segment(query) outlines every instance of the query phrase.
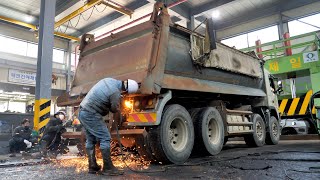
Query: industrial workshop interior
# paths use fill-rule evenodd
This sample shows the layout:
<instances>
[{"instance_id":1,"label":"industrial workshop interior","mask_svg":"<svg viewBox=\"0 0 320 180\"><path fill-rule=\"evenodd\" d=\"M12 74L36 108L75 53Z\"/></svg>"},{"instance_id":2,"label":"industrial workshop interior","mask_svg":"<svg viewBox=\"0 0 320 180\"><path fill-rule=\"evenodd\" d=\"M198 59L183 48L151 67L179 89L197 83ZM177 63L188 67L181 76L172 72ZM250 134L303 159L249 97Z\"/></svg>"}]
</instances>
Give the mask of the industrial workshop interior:
<instances>
[{"instance_id":1,"label":"industrial workshop interior","mask_svg":"<svg viewBox=\"0 0 320 180\"><path fill-rule=\"evenodd\" d=\"M85 179L234 179L249 180L254 179L307 180L320 179L320 0L0 0L0 180L47 179L54 180Z\"/></svg>"}]
</instances>

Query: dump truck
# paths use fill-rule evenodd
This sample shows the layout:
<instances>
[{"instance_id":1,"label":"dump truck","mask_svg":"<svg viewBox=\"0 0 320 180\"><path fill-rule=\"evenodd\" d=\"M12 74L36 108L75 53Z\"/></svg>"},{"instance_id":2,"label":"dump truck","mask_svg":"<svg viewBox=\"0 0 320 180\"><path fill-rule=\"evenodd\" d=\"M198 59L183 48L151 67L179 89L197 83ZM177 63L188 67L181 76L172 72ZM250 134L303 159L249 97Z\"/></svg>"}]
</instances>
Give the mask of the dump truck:
<instances>
[{"instance_id":1,"label":"dump truck","mask_svg":"<svg viewBox=\"0 0 320 180\"><path fill-rule=\"evenodd\" d=\"M192 153L198 154L217 155L230 137L244 137L245 142L251 146L262 146L266 144L278 144L280 132L277 98L274 92L274 83L268 72L263 69L263 61L259 60L256 56L250 55L216 42L212 28L213 23L210 19L206 23L206 34L202 35L180 26L171 24L167 8L161 3L156 2L150 20L97 41L89 34L83 35L80 47L80 57L70 92L59 97L57 101L58 106L78 106L85 95L99 80L109 77L121 80L134 79L139 83L138 93L131 95L125 94L121 101L121 113L115 114L109 120L111 135L114 140L119 139L124 147L135 147L140 155L146 159L154 160L163 163L171 163L180 164L185 162Z\"/></svg>"}]
</instances>

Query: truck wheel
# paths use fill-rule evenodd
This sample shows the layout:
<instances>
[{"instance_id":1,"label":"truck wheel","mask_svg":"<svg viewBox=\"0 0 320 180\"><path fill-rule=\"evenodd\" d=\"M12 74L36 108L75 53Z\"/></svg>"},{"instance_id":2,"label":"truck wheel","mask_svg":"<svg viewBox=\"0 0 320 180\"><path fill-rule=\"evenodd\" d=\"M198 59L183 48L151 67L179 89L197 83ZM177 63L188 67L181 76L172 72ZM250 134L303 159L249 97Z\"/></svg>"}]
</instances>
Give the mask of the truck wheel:
<instances>
[{"instance_id":1,"label":"truck wheel","mask_svg":"<svg viewBox=\"0 0 320 180\"><path fill-rule=\"evenodd\" d=\"M270 121L270 132L267 132L266 137L266 144L270 145L274 145L278 144L280 137L280 125L278 120L273 116L271 116Z\"/></svg>"},{"instance_id":2,"label":"truck wheel","mask_svg":"<svg viewBox=\"0 0 320 180\"><path fill-rule=\"evenodd\" d=\"M152 151L156 159L161 163L170 163L181 164L185 162L189 157L191 153L193 147L194 141L194 130L192 121L190 116L187 110L183 107L179 105L175 104L166 107L162 116L161 124L155 128L150 129L150 142Z\"/></svg>"},{"instance_id":3,"label":"truck wheel","mask_svg":"<svg viewBox=\"0 0 320 180\"><path fill-rule=\"evenodd\" d=\"M208 108L203 108L199 114L198 115L195 122L195 134L196 138L195 141L197 142L194 149L195 150L199 152L204 152L205 154L216 155L222 150L224 142L224 124L221 116L219 112L216 108L212 107L206 107Z\"/></svg>"},{"instance_id":4,"label":"truck wheel","mask_svg":"<svg viewBox=\"0 0 320 180\"><path fill-rule=\"evenodd\" d=\"M265 128L265 124L262 118L259 114L254 114L252 115L253 129L253 134L248 135L244 136L244 139L247 145L253 147L260 147L264 145L265 144L266 132Z\"/></svg>"}]
</instances>

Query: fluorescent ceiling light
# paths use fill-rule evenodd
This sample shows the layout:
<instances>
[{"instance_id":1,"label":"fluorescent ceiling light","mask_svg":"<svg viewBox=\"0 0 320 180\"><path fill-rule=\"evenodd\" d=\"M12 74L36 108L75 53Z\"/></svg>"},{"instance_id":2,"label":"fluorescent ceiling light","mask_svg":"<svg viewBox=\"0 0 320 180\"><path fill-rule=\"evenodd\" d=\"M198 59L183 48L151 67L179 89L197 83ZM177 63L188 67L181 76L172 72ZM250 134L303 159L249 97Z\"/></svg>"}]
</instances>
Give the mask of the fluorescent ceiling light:
<instances>
[{"instance_id":1,"label":"fluorescent ceiling light","mask_svg":"<svg viewBox=\"0 0 320 180\"><path fill-rule=\"evenodd\" d=\"M12 94L26 95L29 95L31 93L21 92L17 92L13 91Z\"/></svg>"},{"instance_id":2,"label":"fluorescent ceiling light","mask_svg":"<svg viewBox=\"0 0 320 180\"><path fill-rule=\"evenodd\" d=\"M218 19L220 16L220 12L218 10L214 10L212 13L212 18L214 19Z\"/></svg>"},{"instance_id":3,"label":"fluorescent ceiling light","mask_svg":"<svg viewBox=\"0 0 320 180\"><path fill-rule=\"evenodd\" d=\"M28 23L29 23L33 22L34 18L32 16L26 15L25 17L24 15L24 20Z\"/></svg>"}]
</instances>

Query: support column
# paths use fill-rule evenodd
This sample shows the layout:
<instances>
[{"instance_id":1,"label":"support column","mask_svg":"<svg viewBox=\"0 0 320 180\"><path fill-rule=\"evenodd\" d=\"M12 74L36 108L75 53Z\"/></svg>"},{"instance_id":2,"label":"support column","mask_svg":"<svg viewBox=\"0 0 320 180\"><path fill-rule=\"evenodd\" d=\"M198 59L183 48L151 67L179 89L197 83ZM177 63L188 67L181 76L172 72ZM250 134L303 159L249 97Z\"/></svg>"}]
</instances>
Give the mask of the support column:
<instances>
[{"instance_id":1,"label":"support column","mask_svg":"<svg viewBox=\"0 0 320 180\"><path fill-rule=\"evenodd\" d=\"M191 20L187 22L187 28L191 30L193 30L195 27L195 16L191 16L190 19Z\"/></svg>"},{"instance_id":2,"label":"support column","mask_svg":"<svg viewBox=\"0 0 320 180\"><path fill-rule=\"evenodd\" d=\"M52 59L54 39L54 24L56 0L41 0L41 4L39 26L39 33L38 54L37 65L36 88L35 106L34 119L34 129L42 134L45 126L48 122L50 118L51 93L52 69Z\"/></svg>"},{"instance_id":3,"label":"support column","mask_svg":"<svg viewBox=\"0 0 320 180\"><path fill-rule=\"evenodd\" d=\"M284 17L280 12L279 16L280 16L279 20L280 19L278 27L279 39L283 39L283 35L288 32L289 34L289 31L288 22L284 20Z\"/></svg>"},{"instance_id":4,"label":"support column","mask_svg":"<svg viewBox=\"0 0 320 180\"><path fill-rule=\"evenodd\" d=\"M71 81L71 64L72 48L72 43L70 40L68 43L68 50L66 54L67 58L66 57L67 61L67 76L66 87L66 91L68 92L70 91L71 83L72 79Z\"/></svg>"}]
</instances>

